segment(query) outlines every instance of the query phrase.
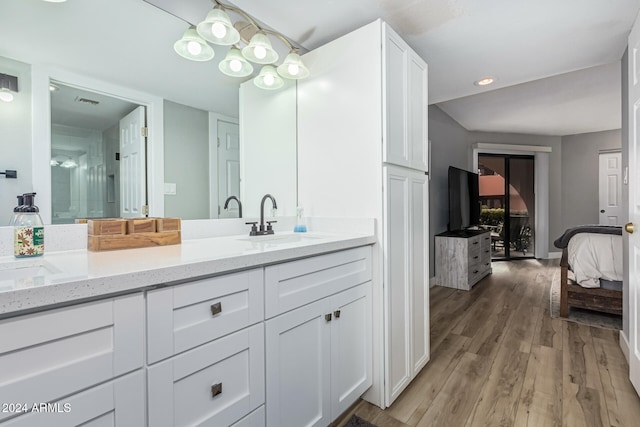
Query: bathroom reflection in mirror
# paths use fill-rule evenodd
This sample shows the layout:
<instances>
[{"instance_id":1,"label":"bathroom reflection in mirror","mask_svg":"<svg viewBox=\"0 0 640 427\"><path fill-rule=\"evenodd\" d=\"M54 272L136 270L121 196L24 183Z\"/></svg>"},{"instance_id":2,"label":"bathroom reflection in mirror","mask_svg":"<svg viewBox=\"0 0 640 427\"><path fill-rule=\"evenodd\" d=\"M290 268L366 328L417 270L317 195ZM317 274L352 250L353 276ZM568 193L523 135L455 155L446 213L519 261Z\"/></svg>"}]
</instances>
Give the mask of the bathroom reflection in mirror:
<instances>
[{"instance_id":1,"label":"bathroom reflection in mirror","mask_svg":"<svg viewBox=\"0 0 640 427\"><path fill-rule=\"evenodd\" d=\"M130 192L121 190L121 143L120 138L126 135L126 125L137 118L135 112L139 107L144 116L144 107L121 99L72 87L59 82L51 82L51 89L51 200L52 224L74 223L76 218L99 218L124 216L121 206L125 208L128 204L120 199ZM123 175L130 176L134 175L125 170ZM138 179L144 179L144 169ZM136 186L145 184L137 182ZM133 118L129 115L134 111Z\"/></svg>"}]
</instances>

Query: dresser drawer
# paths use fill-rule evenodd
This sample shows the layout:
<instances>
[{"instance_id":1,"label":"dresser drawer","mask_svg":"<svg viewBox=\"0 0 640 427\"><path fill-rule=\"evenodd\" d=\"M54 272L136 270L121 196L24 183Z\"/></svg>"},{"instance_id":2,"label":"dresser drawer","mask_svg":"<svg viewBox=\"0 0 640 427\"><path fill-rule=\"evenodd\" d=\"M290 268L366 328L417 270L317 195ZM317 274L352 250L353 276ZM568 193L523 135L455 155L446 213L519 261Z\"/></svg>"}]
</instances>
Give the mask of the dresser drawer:
<instances>
[{"instance_id":1,"label":"dresser drawer","mask_svg":"<svg viewBox=\"0 0 640 427\"><path fill-rule=\"evenodd\" d=\"M171 287L147 292L148 363L151 364L198 346L263 320L264 289L262 268L237 273L203 279Z\"/></svg>"},{"instance_id":2,"label":"dresser drawer","mask_svg":"<svg viewBox=\"0 0 640 427\"><path fill-rule=\"evenodd\" d=\"M0 321L0 402L50 402L141 367L143 363L144 317L144 305L143 294L138 294L83 304L7 319ZM0 421L12 414L0 411Z\"/></svg>"},{"instance_id":3,"label":"dresser drawer","mask_svg":"<svg viewBox=\"0 0 640 427\"><path fill-rule=\"evenodd\" d=\"M41 412L33 411L17 417L2 424L3 427L22 427L45 426L49 427L92 426L113 426L117 427L140 426L145 426L145 384L143 370L141 369L133 373L48 404L47 408ZM31 406L35 402L30 402Z\"/></svg>"},{"instance_id":4,"label":"dresser drawer","mask_svg":"<svg viewBox=\"0 0 640 427\"><path fill-rule=\"evenodd\" d=\"M371 262L371 246L361 247L300 260L271 266L265 268L265 316L269 318L341 291L348 288L371 280L372 275Z\"/></svg>"},{"instance_id":5,"label":"dresser drawer","mask_svg":"<svg viewBox=\"0 0 640 427\"><path fill-rule=\"evenodd\" d=\"M258 324L219 339L159 363L148 368L148 383L149 425L156 427L176 427L198 425L229 426L263 404L265 399L264 324Z\"/></svg>"}]
</instances>

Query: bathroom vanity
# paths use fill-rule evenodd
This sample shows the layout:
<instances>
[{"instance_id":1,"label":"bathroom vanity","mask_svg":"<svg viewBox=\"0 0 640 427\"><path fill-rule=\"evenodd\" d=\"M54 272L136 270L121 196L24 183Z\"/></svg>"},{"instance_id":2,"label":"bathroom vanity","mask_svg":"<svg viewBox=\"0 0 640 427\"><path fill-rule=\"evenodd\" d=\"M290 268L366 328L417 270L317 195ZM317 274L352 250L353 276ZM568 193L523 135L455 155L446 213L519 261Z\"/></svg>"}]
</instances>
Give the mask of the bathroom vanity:
<instances>
[{"instance_id":1,"label":"bathroom vanity","mask_svg":"<svg viewBox=\"0 0 640 427\"><path fill-rule=\"evenodd\" d=\"M98 253L81 250L57 252L26 261L0 257L0 374L0 402L7 405L0 413L0 426L106 424L120 426L177 426L201 424L227 426L277 426L328 425L372 386L371 293L373 234L338 235L307 233L249 237L245 235L186 240L181 245Z\"/></svg>"}]
</instances>

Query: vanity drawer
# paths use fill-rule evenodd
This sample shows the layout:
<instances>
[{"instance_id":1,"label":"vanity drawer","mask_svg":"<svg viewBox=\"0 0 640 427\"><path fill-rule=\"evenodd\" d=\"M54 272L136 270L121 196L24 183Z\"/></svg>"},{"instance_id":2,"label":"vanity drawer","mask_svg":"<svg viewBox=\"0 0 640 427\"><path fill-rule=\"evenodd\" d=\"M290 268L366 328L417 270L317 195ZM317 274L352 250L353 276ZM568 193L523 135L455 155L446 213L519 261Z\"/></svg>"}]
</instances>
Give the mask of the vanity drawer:
<instances>
[{"instance_id":1,"label":"vanity drawer","mask_svg":"<svg viewBox=\"0 0 640 427\"><path fill-rule=\"evenodd\" d=\"M351 249L271 266L265 268L265 317L269 318L365 282L370 281L372 276L371 257L371 246L364 246L357 248Z\"/></svg>"},{"instance_id":2,"label":"vanity drawer","mask_svg":"<svg viewBox=\"0 0 640 427\"><path fill-rule=\"evenodd\" d=\"M49 405L46 412L30 412L10 420L2 424L3 427L30 427L37 426L58 427L81 426L144 426L146 409L144 372L142 369L117 379L64 398Z\"/></svg>"},{"instance_id":3,"label":"vanity drawer","mask_svg":"<svg viewBox=\"0 0 640 427\"><path fill-rule=\"evenodd\" d=\"M142 293L94 302L11 318L0 321L0 402L50 402L139 368L143 365L144 315L144 301ZM12 414L0 411L0 421Z\"/></svg>"},{"instance_id":4,"label":"vanity drawer","mask_svg":"<svg viewBox=\"0 0 640 427\"><path fill-rule=\"evenodd\" d=\"M265 407L264 405L259 408L236 423L230 427L265 427L266 423Z\"/></svg>"},{"instance_id":5,"label":"vanity drawer","mask_svg":"<svg viewBox=\"0 0 640 427\"><path fill-rule=\"evenodd\" d=\"M261 323L209 343L157 364L148 368L148 381L149 425L156 427L190 426L195 425L229 426L263 404L265 400L264 325Z\"/></svg>"},{"instance_id":6,"label":"vanity drawer","mask_svg":"<svg viewBox=\"0 0 640 427\"><path fill-rule=\"evenodd\" d=\"M264 291L262 268L209 278L147 292L148 363L154 363L236 331L263 320L263 295Z\"/></svg>"}]
</instances>

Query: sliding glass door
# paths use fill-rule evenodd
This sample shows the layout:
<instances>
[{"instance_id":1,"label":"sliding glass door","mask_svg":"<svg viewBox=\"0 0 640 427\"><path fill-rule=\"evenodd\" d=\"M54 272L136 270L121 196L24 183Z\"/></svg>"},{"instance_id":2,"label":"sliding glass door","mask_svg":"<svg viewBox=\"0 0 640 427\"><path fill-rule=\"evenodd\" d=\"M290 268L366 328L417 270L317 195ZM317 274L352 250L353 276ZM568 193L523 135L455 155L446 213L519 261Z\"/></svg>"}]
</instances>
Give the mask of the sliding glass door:
<instances>
[{"instance_id":1,"label":"sliding glass door","mask_svg":"<svg viewBox=\"0 0 640 427\"><path fill-rule=\"evenodd\" d=\"M480 198L482 207L481 214L481 223L491 230L492 246L492 260L504 259L534 258L535 232L534 156L495 154L479 154L478 159Z\"/></svg>"}]
</instances>

